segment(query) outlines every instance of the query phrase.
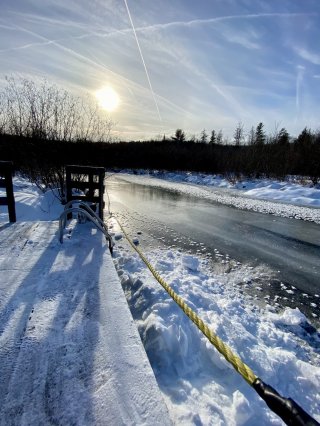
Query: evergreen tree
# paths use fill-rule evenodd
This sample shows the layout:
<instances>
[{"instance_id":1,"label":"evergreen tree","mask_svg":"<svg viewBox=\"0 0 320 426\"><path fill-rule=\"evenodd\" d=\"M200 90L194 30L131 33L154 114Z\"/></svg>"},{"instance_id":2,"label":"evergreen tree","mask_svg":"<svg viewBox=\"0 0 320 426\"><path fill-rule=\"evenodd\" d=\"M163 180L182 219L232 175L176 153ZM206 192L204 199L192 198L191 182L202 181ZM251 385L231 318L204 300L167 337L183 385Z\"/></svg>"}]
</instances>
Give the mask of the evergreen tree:
<instances>
[{"instance_id":1,"label":"evergreen tree","mask_svg":"<svg viewBox=\"0 0 320 426\"><path fill-rule=\"evenodd\" d=\"M298 137L297 140L298 145L302 146L306 146L304 147L311 145L313 137L312 134L311 130L306 127L305 127Z\"/></svg>"},{"instance_id":2,"label":"evergreen tree","mask_svg":"<svg viewBox=\"0 0 320 426\"><path fill-rule=\"evenodd\" d=\"M212 130L209 143L211 144L215 144L216 142L216 134L215 130Z\"/></svg>"},{"instance_id":3,"label":"evergreen tree","mask_svg":"<svg viewBox=\"0 0 320 426\"><path fill-rule=\"evenodd\" d=\"M289 144L289 134L286 130L285 128L281 128L281 129L278 134L277 139L277 144L284 146L290 145Z\"/></svg>"},{"instance_id":4,"label":"evergreen tree","mask_svg":"<svg viewBox=\"0 0 320 426\"><path fill-rule=\"evenodd\" d=\"M170 138L174 141L181 142L185 142L185 140L186 140L184 131L181 129L177 129L175 133L175 136L173 136Z\"/></svg>"},{"instance_id":5,"label":"evergreen tree","mask_svg":"<svg viewBox=\"0 0 320 426\"><path fill-rule=\"evenodd\" d=\"M255 139L254 143L257 145L262 145L264 144L266 140L266 136L264 131L263 128L264 126L262 122L261 122L257 125L255 133Z\"/></svg>"},{"instance_id":6,"label":"evergreen tree","mask_svg":"<svg viewBox=\"0 0 320 426\"><path fill-rule=\"evenodd\" d=\"M203 129L200 136L200 142L203 143L207 143L208 136L205 129Z\"/></svg>"}]
</instances>

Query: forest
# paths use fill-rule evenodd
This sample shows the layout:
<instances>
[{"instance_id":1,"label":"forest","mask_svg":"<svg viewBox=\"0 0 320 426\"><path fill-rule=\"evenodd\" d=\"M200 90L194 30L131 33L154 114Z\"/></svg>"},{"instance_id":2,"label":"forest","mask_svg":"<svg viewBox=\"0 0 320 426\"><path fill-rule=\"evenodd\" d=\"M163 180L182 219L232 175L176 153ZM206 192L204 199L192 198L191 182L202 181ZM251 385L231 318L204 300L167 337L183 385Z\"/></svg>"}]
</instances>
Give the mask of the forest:
<instances>
[{"instance_id":1,"label":"forest","mask_svg":"<svg viewBox=\"0 0 320 426\"><path fill-rule=\"evenodd\" d=\"M112 140L113 122L100 116L97 105L86 103L81 99L45 81L39 86L28 80L17 81L13 78L7 78L7 85L0 95L0 159L13 161L16 169L34 181L41 181L46 187L63 181L65 164L76 164L102 166L111 169L133 169L184 170L215 174L222 174L233 180L239 179L243 176L257 178L265 176L283 179L288 175L298 175L310 178L315 185L320 181L320 131L314 131L305 127L297 137L291 137L284 127L270 135L265 134L263 122L259 123L246 134L241 123L236 126L232 141L225 141L221 131L212 130L209 136L204 129L199 138L192 137L188 138L183 130L178 128L174 135L157 140L121 142Z\"/></svg>"}]
</instances>

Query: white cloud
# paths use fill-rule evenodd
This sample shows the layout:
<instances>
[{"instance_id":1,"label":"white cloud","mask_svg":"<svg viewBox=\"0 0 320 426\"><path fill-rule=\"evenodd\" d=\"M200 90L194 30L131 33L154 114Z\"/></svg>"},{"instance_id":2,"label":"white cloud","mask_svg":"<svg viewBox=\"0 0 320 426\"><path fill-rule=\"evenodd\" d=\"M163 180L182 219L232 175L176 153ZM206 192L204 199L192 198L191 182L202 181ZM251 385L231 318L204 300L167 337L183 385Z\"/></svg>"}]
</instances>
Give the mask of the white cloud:
<instances>
[{"instance_id":1,"label":"white cloud","mask_svg":"<svg viewBox=\"0 0 320 426\"><path fill-rule=\"evenodd\" d=\"M294 47L294 51L303 59L316 65L320 65L320 55L316 53L310 51L302 47Z\"/></svg>"},{"instance_id":2,"label":"white cloud","mask_svg":"<svg viewBox=\"0 0 320 426\"><path fill-rule=\"evenodd\" d=\"M134 22L163 122L159 121L146 76L123 0L95 0L89 4L81 0L44 0L40 3L36 0L28 0L21 8L11 3L0 17L0 56L2 63L2 72L9 74L17 72L42 75L76 93L82 91L92 93L108 81L121 96L121 107L117 110L114 120L118 123L118 130L136 135L166 133L177 127L182 127L187 132L197 133L202 128L221 128L232 133L237 121L247 122L249 127L251 122L273 122L277 116L284 122L287 115L292 121L298 109L309 111L317 101L319 72L309 79L303 69L289 65L292 58L286 56L290 50L283 48L283 41L288 33L292 46L291 28L298 21L310 21L306 17L314 14L294 13L278 13L275 6L263 8L257 0L251 8L251 2L212 0L204 5L200 4L189 6L182 0L175 2L147 2L143 0L131 1ZM303 59L310 58L314 64L320 60L318 54L301 49L298 63L307 66ZM311 28L304 39L307 43L309 37L313 41L318 28ZM287 4L280 9L286 11L295 10ZM306 95L307 89L310 94L310 102ZM249 13L258 10L265 13ZM312 81L313 88L308 89Z\"/></svg>"},{"instance_id":3,"label":"white cloud","mask_svg":"<svg viewBox=\"0 0 320 426\"><path fill-rule=\"evenodd\" d=\"M227 41L231 42L232 43L238 44L248 49L260 49L260 45L257 43L250 40L250 38L243 34L227 34L225 33L223 34Z\"/></svg>"}]
</instances>

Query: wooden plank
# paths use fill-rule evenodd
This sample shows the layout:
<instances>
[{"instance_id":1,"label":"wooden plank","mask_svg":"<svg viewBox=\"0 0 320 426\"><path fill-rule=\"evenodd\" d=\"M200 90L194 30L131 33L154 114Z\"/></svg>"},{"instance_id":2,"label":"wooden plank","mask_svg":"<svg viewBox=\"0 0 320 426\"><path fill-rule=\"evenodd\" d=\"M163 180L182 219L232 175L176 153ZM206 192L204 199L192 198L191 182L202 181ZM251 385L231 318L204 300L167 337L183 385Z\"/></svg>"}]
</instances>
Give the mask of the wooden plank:
<instances>
[{"instance_id":1,"label":"wooden plank","mask_svg":"<svg viewBox=\"0 0 320 426\"><path fill-rule=\"evenodd\" d=\"M99 189L100 187L100 183L98 182L91 182L93 183L80 181L75 181L71 179L70 183L71 187L71 188L84 189L89 189L90 187L94 189Z\"/></svg>"},{"instance_id":2,"label":"wooden plank","mask_svg":"<svg viewBox=\"0 0 320 426\"><path fill-rule=\"evenodd\" d=\"M69 172L73 174L91 174L98 175L105 174L105 169L102 167L85 166L71 165L66 166L66 167Z\"/></svg>"},{"instance_id":3,"label":"wooden plank","mask_svg":"<svg viewBox=\"0 0 320 426\"><path fill-rule=\"evenodd\" d=\"M87 196L83 195L72 195L69 201L72 200L77 200L77 199L90 202L94 202L99 203L100 201L100 197L96 196L94 197L90 197L90 200Z\"/></svg>"},{"instance_id":4,"label":"wooden plank","mask_svg":"<svg viewBox=\"0 0 320 426\"><path fill-rule=\"evenodd\" d=\"M0 161L0 175L4 177L4 179L1 179L1 186L6 188L6 197L3 197L0 201L0 205L8 205L8 209L9 217L10 222L16 222L15 202L14 197L12 178L13 168L13 163L9 161Z\"/></svg>"},{"instance_id":5,"label":"wooden plank","mask_svg":"<svg viewBox=\"0 0 320 426\"><path fill-rule=\"evenodd\" d=\"M105 169L102 167L82 166L76 165L66 165L66 177L67 197L67 201L78 199L90 202L95 202L99 204L99 216L103 221L103 213L104 203L103 201L104 187ZM71 190L74 188L86 190L86 195L74 195ZM75 175L83 175L86 177L86 181L81 181L76 179ZM95 189L99 192L98 196L95 196ZM94 176L98 176L98 182L95 181Z\"/></svg>"},{"instance_id":6,"label":"wooden plank","mask_svg":"<svg viewBox=\"0 0 320 426\"><path fill-rule=\"evenodd\" d=\"M8 203L7 197L0 197L0 205L7 205Z\"/></svg>"},{"instance_id":7,"label":"wooden plank","mask_svg":"<svg viewBox=\"0 0 320 426\"><path fill-rule=\"evenodd\" d=\"M10 222L16 222L15 202L13 188L12 175L11 177L7 179L7 189L6 187L8 206L9 218Z\"/></svg>"},{"instance_id":8,"label":"wooden plank","mask_svg":"<svg viewBox=\"0 0 320 426\"><path fill-rule=\"evenodd\" d=\"M13 162L9 161L0 161L0 175L2 172L6 172L10 171L10 173L13 169Z\"/></svg>"}]
</instances>

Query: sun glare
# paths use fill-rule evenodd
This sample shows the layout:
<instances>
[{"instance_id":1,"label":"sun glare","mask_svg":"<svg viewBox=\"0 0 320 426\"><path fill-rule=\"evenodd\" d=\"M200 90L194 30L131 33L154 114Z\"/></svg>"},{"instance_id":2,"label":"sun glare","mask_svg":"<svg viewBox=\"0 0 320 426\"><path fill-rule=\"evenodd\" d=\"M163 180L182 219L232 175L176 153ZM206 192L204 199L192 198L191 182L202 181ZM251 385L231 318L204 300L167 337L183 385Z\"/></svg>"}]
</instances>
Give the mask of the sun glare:
<instances>
[{"instance_id":1,"label":"sun glare","mask_svg":"<svg viewBox=\"0 0 320 426\"><path fill-rule=\"evenodd\" d=\"M110 86L105 86L99 90L95 93L95 95L101 108L102 108L110 112L113 111L118 107L120 100L119 96L115 90Z\"/></svg>"}]
</instances>

